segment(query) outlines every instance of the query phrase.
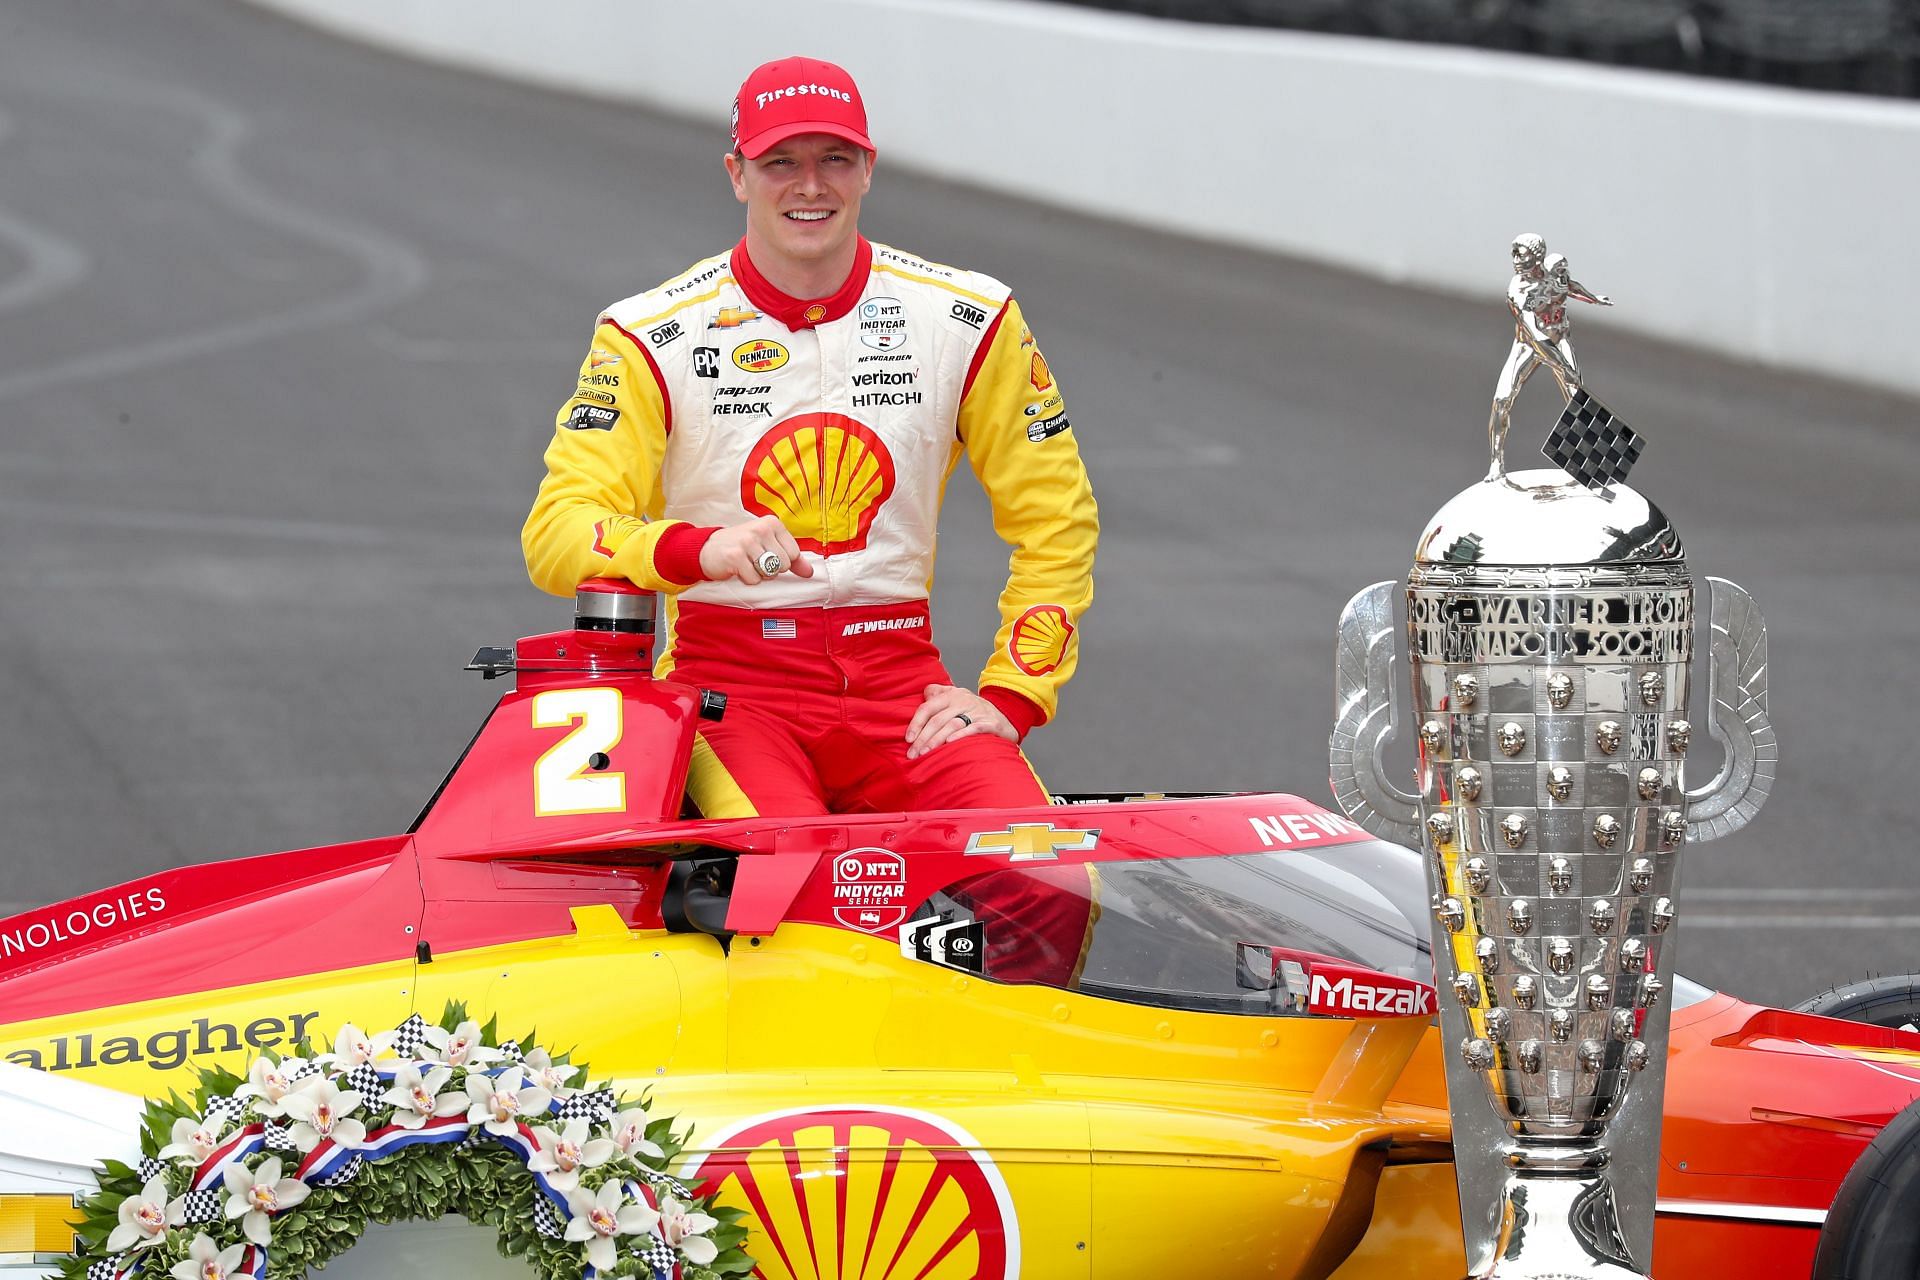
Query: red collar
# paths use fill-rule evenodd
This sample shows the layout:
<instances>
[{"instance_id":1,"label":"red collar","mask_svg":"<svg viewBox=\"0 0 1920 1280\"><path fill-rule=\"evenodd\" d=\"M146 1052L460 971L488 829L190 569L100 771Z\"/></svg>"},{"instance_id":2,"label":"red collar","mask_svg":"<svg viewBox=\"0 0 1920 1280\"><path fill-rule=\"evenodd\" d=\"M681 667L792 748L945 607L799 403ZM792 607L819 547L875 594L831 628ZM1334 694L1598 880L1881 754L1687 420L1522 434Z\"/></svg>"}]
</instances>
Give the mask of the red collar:
<instances>
[{"instance_id":1,"label":"red collar","mask_svg":"<svg viewBox=\"0 0 1920 1280\"><path fill-rule=\"evenodd\" d=\"M856 258L848 278L834 294L820 299L796 299L784 293L766 279L750 260L744 236L732 252L731 265L735 280L754 307L796 332L844 317L852 310L864 291L871 266L872 250L870 242L862 235L857 242Z\"/></svg>"}]
</instances>

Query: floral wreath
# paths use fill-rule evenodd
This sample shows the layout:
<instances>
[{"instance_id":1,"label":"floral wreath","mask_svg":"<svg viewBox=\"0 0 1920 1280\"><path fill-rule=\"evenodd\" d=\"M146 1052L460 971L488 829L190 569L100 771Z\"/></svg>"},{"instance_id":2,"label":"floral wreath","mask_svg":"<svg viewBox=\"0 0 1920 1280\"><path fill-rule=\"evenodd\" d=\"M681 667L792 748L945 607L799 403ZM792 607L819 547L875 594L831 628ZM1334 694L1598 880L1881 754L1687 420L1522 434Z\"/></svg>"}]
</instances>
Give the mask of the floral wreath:
<instances>
[{"instance_id":1,"label":"floral wreath","mask_svg":"<svg viewBox=\"0 0 1920 1280\"><path fill-rule=\"evenodd\" d=\"M522 1257L542 1280L647 1277L651 1280L718 1280L752 1271L739 1210L715 1205L664 1173L688 1136L608 1087L576 1088L587 1068L512 1040L496 1041L494 1020L479 1028L456 1001L430 1026L416 1012L394 1030L369 1037L353 1024L343 1025L329 1053L259 1056L243 1078L223 1069L203 1071L193 1096L147 1103L138 1166L106 1161L97 1192L83 1200L76 1250L59 1268L66 1280L161 1280L264 1280L302 1276L355 1244L367 1225L455 1214L497 1226L502 1254Z\"/></svg>"}]
</instances>

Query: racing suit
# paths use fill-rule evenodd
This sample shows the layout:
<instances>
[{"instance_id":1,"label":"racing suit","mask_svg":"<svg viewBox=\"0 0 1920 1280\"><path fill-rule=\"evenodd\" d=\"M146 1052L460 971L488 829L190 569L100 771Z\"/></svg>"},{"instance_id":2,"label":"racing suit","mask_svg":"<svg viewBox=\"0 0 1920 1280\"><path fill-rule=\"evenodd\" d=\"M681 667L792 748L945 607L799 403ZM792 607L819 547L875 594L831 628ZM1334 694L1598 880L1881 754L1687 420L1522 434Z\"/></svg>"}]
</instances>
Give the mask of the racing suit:
<instances>
[{"instance_id":1,"label":"racing suit","mask_svg":"<svg viewBox=\"0 0 1920 1280\"><path fill-rule=\"evenodd\" d=\"M927 613L939 502L963 454L991 499L995 529L1013 548L994 651L980 677L980 691L1022 734L1050 717L1077 661L1077 621L1089 602L1098 515L1058 388L1006 286L992 278L923 261L861 238L852 274L833 297L808 301L786 297L753 267L744 243L604 312L546 455L548 472L522 534L534 583L558 595L595 576L616 576L667 594L670 632L656 671L728 694L726 717L703 727L694 750L688 795L709 818L1045 803L1045 793L1015 744L989 734L967 734L909 762L904 731L928 683L953 683L930 639ZM772 513L784 523L815 570L755 584L702 580L698 552L716 529Z\"/></svg>"}]
</instances>

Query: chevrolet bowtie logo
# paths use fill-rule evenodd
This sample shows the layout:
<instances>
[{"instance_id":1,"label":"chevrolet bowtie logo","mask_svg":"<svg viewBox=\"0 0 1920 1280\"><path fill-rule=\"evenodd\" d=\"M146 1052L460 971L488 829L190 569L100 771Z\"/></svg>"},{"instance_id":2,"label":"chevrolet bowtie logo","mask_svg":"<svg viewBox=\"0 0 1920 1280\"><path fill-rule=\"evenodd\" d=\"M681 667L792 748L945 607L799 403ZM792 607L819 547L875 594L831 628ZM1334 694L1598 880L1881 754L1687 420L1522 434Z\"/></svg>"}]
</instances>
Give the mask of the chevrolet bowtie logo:
<instances>
[{"instance_id":1,"label":"chevrolet bowtie logo","mask_svg":"<svg viewBox=\"0 0 1920 1280\"><path fill-rule=\"evenodd\" d=\"M963 852L967 855L1006 854L1012 862L1056 859L1060 851L1088 851L1095 848L1100 833L1098 829L1057 829L1050 823L1011 824L1007 830L972 834Z\"/></svg>"}]
</instances>

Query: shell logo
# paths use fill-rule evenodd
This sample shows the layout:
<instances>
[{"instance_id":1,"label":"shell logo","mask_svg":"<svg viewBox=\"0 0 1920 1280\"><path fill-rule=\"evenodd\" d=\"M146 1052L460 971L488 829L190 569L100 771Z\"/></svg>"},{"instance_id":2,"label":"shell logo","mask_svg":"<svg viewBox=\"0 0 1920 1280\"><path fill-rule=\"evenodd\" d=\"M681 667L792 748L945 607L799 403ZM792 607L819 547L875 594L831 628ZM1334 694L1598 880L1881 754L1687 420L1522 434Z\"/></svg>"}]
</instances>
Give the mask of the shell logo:
<instances>
[{"instance_id":1,"label":"shell logo","mask_svg":"<svg viewBox=\"0 0 1920 1280\"><path fill-rule=\"evenodd\" d=\"M736 346L731 357L736 366L749 372L768 372L781 368L789 361L789 352L782 344L768 340L758 339Z\"/></svg>"},{"instance_id":2,"label":"shell logo","mask_svg":"<svg viewBox=\"0 0 1920 1280\"><path fill-rule=\"evenodd\" d=\"M1019 1275L1019 1232L1010 1194L996 1166L975 1140L950 1122L928 1113L872 1105L780 1112L754 1117L712 1139L712 1153L688 1166L681 1177L691 1184L696 1174L729 1205L746 1210L747 1249L759 1262L754 1274L767 1280L1012 1280Z\"/></svg>"},{"instance_id":3,"label":"shell logo","mask_svg":"<svg viewBox=\"0 0 1920 1280\"><path fill-rule=\"evenodd\" d=\"M747 457L741 479L741 504L751 513L778 517L803 549L829 556L865 548L872 523L895 489L895 465L884 442L870 427L839 413L807 413L784 420L764 435Z\"/></svg>"},{"instance_id":4,"label":"shell logo","mask_svg":"<svg viewBox=\"0 0 1920 1280\"><path fill-rule=\"evenodd\" d=\"M1053 386L1050 369L1043 355L1036 350L1031 357L1029 379L1036 391L1045 392Z\"/></svg>"},{"instance_id":5,"label":"shell logo","mask_svg":"<svg viewBox=\"0 0 1920 1280\"><path fill-rule=\"evenodd\" d=\"M1053 603L1029 607L1014 623L1008 643L1008 652L1018 669L1030 676L1044 676L1054 671L1062 662L1075 631L1064 608Z\"/></svg>"}]
</instances>

